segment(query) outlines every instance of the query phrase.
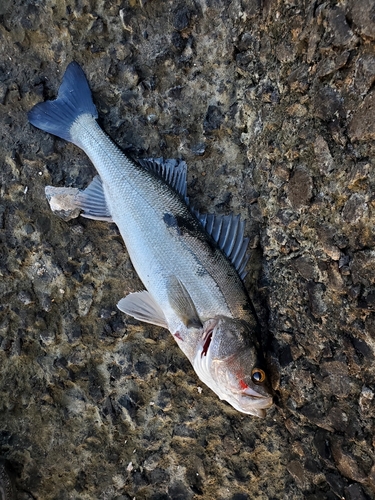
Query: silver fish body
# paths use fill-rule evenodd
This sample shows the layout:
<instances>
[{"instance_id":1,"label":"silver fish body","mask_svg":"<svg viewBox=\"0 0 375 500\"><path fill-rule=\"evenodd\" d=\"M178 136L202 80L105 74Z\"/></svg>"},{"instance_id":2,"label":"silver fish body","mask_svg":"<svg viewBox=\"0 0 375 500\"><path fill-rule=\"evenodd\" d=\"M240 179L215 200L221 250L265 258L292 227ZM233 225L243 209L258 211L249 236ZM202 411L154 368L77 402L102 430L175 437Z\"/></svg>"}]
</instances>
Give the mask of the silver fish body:
<instances>
[{"instance_id":1,"label":"silver fish body","mask_svg":"<svg viewBox=\"0 0 375 500\"><path fill-rule=\"evenodd\" d=\"M232 262L243 267L246 244L242 239L243 227L237 217L211 219L211 233L207 234L207 224L186 205L186 168L182 165L176 167L176 172L159 162L151 160L147 168L128 159L113 143L96 123L97 114L86 79L80 67L72 62L67 69L56 100L36 105L29 114L29 121L38 127L68 140L83 149L95 166L99 174L88 188L76 197L75 202L86 217L115 222L123 238L133 265L147 291L131 294L119 301L118 308L138 319L168 328L202 380L223 399L241 412L262 416L272 403L268 381L263 369L258 342L255 335L258 325L252 306L242 282ZM226 257L220 249L220 241L232 261Z\"/></svg>"}]
</instances>

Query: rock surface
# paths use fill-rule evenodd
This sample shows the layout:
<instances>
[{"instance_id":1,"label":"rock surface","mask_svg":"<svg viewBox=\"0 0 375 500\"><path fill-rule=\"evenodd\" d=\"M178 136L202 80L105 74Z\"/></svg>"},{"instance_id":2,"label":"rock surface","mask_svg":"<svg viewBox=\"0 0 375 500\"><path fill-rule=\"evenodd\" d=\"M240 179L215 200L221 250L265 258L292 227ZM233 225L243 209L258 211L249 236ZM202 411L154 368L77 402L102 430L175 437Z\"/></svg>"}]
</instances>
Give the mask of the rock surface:
<instances>
[{"instance_id":1,"label":"rock surface","mask_svg":"<svg viewBox=\"0 0 375 500\"><path fill-rule=\"evenodd\" d=\"M238 0L136 1L59 0L29 2L4 0L0 4L0 37L2 53L0 64L0 453L12 467L18 499L166 499L331 499L364 500L375 496L374 384L375 328L374 138L375 16L372 0L314 1ZM115 226L80 218L65 222L51 212L44 194L45 185L85 188L95 171L81 150L28 125L26 113L38 101L55 97L65 66L77 59L88 76L103 128L131 156L183 157L189 165L189 197L200 210L241 213L246 219L252 251L246 283L269 334L263 340L276 391L276 404L264 420L240 415L202 385L168 332L139 323L120 313L114 306L123 295L141 288Z\"/></svg>"}]
</instances>

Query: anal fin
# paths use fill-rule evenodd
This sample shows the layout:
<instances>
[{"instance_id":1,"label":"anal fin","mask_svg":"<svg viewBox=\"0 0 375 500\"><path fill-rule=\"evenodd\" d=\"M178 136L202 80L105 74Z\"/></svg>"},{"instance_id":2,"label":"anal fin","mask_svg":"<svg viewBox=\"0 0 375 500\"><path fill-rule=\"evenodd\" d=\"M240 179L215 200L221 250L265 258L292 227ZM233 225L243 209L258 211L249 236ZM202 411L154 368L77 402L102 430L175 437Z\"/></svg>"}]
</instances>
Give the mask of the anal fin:
<instances>
[{"instance_id":1,"label":"anal fin","mask_svg":"<svg viewBox=\"0 0 375 500\"><path fill-rule=\"evenodd\" d=\"M127 314L132 316L137 320L163 327L168 329L168 325L163 312L150 293L145 290L144 291L132 293L121 299L117 305L118 309Z\"/></svg>"}]
</instances>

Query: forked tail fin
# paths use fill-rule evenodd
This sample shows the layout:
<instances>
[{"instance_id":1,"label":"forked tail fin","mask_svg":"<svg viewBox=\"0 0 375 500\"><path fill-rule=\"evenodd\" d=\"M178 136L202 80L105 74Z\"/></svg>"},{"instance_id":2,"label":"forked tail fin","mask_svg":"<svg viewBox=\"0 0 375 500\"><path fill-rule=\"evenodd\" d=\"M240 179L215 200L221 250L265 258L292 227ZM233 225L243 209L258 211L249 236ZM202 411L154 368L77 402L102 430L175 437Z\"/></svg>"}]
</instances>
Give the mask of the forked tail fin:
<instances>
[{"instance_id":1,"label":"forked tail fin","mask_svg":"<svg viewBox=\"0 0 375 500\"><path fill-rule=\"evenodd\" d=\"M29 122L36 127L71 142L75 142L71 137L70 130L73 124L78 117L84 114L89 114L96 119L98 115L96 108L92 100L91 92L85 74L77 62L71 62L68 66L66 70L56 99L52 101L47 101L36 105L29 111L28 116Z\"/></svg>"}]
</instances>

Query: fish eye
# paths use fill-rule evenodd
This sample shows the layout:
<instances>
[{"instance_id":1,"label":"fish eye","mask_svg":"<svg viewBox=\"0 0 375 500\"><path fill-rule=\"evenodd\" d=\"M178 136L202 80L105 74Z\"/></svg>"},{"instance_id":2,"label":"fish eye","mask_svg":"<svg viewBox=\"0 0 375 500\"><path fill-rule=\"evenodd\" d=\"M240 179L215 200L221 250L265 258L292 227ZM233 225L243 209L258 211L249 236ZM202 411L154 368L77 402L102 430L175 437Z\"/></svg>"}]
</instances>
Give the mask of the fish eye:
<instances>
[{"instance_id":1,"label":"fish eye","mask_svg":"<svg viewBox=\"0 0 375 500\"><path fill-rule=\"evenodd\" d=\"M266 375L264 371L262 369L258 368L254 368L251 373L252 381L255 383L262 383L266 379Z\"/></svg>"}]
</instances>

